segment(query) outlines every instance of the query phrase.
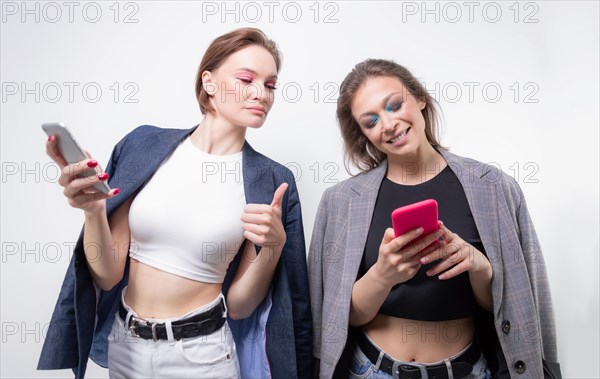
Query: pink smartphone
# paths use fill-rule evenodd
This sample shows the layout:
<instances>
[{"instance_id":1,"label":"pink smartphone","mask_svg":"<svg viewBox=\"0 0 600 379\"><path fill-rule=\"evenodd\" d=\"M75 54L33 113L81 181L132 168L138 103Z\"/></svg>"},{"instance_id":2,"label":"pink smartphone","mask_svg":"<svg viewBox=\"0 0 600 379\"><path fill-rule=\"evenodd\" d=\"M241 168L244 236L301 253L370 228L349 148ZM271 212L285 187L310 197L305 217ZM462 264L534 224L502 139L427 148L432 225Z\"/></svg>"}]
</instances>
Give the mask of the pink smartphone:
<instances>
[{"instance_id":1,"label":"pink smartphone","mask_svg":"<svg viewBox=\"0 0 600 379\"><path fill-rule=\"evenodd\" d=\"M438 229L438 213L437 202L433 199L429 199L422 201L395 209L392 213L392 223L395 234L395 238L411 230L422 226L424 230L421 236L417 240Z\"/></svg>"}]
</instances>

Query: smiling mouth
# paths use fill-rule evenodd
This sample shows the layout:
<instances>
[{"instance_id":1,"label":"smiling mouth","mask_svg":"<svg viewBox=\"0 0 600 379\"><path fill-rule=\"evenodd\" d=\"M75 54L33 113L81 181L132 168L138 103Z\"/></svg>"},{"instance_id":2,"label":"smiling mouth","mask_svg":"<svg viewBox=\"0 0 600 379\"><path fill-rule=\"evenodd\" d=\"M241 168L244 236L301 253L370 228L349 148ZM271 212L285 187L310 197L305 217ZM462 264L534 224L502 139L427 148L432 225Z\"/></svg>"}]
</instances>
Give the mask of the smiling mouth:
<instances>
[{"instance_id":1,"label":"smiling mouth","mask_svg":"<svg viewBox=\"0 0 600 379\"><path fill-rule=\"evenodd\" d=\"M409 127L403 131L398 135L387 142L388 143L392 144L401 140L405 137L411 128Z\"/></svg>"}]
</instances>

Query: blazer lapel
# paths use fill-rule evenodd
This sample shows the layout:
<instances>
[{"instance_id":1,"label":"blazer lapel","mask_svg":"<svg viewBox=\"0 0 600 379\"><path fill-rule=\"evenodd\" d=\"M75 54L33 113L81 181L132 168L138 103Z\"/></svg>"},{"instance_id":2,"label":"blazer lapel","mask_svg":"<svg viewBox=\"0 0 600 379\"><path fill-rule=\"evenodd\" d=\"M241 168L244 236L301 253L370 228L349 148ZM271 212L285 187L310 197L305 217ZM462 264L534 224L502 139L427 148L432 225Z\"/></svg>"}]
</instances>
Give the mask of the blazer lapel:
<instances>
[{"instance_id":1,"label":"blazer lapel","mask_svg":"<svg viewBox=\"0 0 600 379\"><path fill-rule=\"evenodd\" d=\"M503 279L503 273L501 251L501 243L498 218L499 213L496 183L500 180L491 176L498 174L492 172L492 168L482 163L474 161L467 162L465 159L443 150L440 152L458 178L464 190L476 225L487 256L492 266L493 272L493 299L502 299ZM494 301L495 314L499 312L500 301Z\"/></svg>"},{"instance_id":2,"label":"blazer lapel","mask_svg":"<svg viewBox=\"0 0 600 379\"><path fill-rule=\"evenodd\" d=\"M353 275L352 286L356 277L362 257L368 233L371 223L374 208L382 180L387 171L387 159L377 167L365 173L358 175L352 183L351 188L355 195L350 199L348 213L348 224L345 249L346 261L345 272Z\"/></svg>"},{"instance_id":3,"label":"blazer lapel","mask_svg":"<svg viewBox=\"0 0 600 379\"><path fill-rule=\"evenodd\" d=\"M246 204L271 204L274 192L274 182L271 168L265 157L255 151L246 140L242 150L242 166L244 190L246 200ZM261 246L255 246L256 254L260 252Z\"/></svg>"},{"instance_id":4,"label":"blazer lapel","mask_svg":"<svg viewBox=\"0 0 600 379\"><path fill-rule=\"evenodd\" d=\"M268 165L269 163L264 157L253 149L246 140L242 150L242 166L244 186L244 190L247 204L271 204L274 192L274 184L273 175L269 175L272 171Z\"/></svg>"}]
</instances>

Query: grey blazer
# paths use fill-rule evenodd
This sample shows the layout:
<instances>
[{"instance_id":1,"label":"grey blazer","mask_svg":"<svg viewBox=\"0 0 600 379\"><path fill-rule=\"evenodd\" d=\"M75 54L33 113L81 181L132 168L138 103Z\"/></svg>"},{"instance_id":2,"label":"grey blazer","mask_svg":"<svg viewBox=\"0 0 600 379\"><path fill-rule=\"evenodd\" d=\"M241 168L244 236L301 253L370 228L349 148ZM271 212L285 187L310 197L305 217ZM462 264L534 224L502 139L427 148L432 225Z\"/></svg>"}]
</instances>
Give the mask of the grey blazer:
<instances>
[{"instance_id":1,"label":"grey blazer","mask_svg":"<svg viewBox=\"0 0 600 379\"><path fill-rule=\"evenodd\" d=\"M471 159L460 157L446 151L440 151L463 187L482 241L493 270L493 314L495 329L511 377L539 379L545 376L560 377L560 368L557 361L557 353L554 316L544 261L537 237L528 212L523 194L517 182L497 168ZM316 368L321 378L331 378L343 352L348 335L351 293L359 268L379 188L387 169L386 160L380 166L344 181L326 190L322 197L317 214L309 252L309 280L314 329L313 350Z\"/></svg>"}]
</instances>

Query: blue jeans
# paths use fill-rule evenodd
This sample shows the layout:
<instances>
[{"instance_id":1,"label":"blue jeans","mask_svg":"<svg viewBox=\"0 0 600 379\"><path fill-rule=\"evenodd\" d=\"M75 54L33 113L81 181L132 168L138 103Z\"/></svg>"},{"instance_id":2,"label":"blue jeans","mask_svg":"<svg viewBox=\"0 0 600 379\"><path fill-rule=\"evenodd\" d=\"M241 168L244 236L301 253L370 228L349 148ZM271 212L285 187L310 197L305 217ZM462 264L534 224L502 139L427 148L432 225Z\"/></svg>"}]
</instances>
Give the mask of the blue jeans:
<instances>
[{"instance_id":1,"label":"blue jeans","mask_svg":"<svg viewBox=\"0 0 600 379\"><path fill-rule=\"evenodd\" d=\"M349 374L349 378L358 379L390 379L394 377L380 370L376 371L374 365L364 354L357 344L354 351ZM482 354L480 358L475 364L471 373L462 379L491 379L491 374L486 361ZM404 364L419 366L428 366L437 365L445 361L439 361L441 362L429 363L407 362L401 362ZM453 356L446 359L450 360L461 354L463 352L460 352Z\"/></svg>"}]
</instances>

